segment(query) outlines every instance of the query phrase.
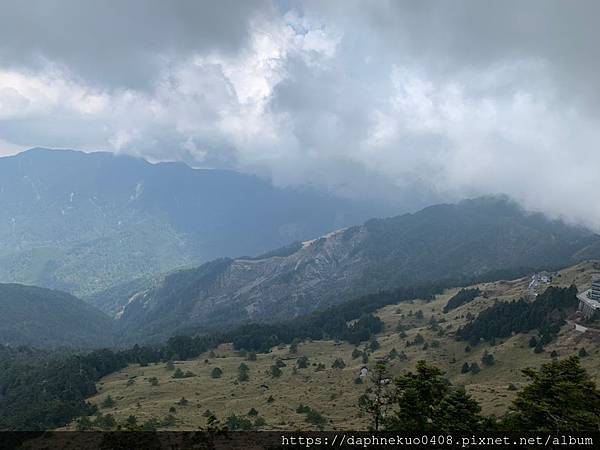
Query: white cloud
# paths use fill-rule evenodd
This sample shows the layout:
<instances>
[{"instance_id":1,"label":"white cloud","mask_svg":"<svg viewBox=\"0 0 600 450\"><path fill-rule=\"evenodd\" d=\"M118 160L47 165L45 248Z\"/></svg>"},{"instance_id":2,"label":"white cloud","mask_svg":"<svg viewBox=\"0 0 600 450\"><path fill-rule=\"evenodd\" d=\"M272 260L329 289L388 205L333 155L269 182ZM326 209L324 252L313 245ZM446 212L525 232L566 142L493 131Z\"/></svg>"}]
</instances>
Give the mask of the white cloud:
<instances>
[{"instance_id":1,"label":"white cloud","mask_svg":"<svg viewBox=\"0 0 600 450\"><path fill-rule=\"evenodd\" d=\"M153 60L146 79L137 84L117 82L128 74L111 75L112 65L106 64L108 84L82 72L81 65L52 47L35 67L0 64L0 153L35 145L110 150L140 155L152 160L181 160L209 167L229 167L269 177L280 185L314 185L346 195L386 198L394 203L415 206L430 202L493 193L506 193L530 208L600 229L600 211L593 208L600 185L597 170L600 165L598 114L589 99L595 98L594 62L586 72L586 51L578 52L577 44L556 42L552 26L566 22L583 50L592 51L586 43L595 35L584 17L570 10L560 15L555 3L541 17L494 6L495 15L468 1L451 11L443 3L425 2L413 8L386 1L377 3L345 2L343 10L332 4L308 2L278 14L267 8L222 23L244 23L233 44L195 45L195 35L178 35L182 48L171 48L163 42L145 46L133 39L118 54L134 66L142 54ZM531 29L534 19L549 26Z\"/></svg>"}]
</instances>

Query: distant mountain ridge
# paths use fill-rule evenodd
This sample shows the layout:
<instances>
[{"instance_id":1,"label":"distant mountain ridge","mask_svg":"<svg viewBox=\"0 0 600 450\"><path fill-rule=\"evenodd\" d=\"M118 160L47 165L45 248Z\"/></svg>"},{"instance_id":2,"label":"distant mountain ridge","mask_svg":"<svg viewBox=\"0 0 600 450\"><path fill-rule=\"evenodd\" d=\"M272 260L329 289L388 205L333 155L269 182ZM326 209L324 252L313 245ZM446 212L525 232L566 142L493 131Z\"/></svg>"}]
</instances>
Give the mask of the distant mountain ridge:
<instances>
[{"instance_id":1,"label":"distant mountain ridge","mask_svg":"<svg viewBox=\"0 0 600 450\"><path fill-rule=\"evenodd\" d=\"M361 221L378 213L376 207L303 190L277 188L257 177L224 170L193 169L182 163L150 163L142 159L100 152L88 153L66 150L33 149L13 156L0 158L0 282L17 282L64 290L79 296L88 297L122 283L225 256L251 255Z\"/></svg>"},{"instance_id":2,"label":"distant mountain ridge","mask_svg":"<svg viewBox=\"0 0 600 450\"><path fill-rule=\"evenodd\" d=\"M385 219L371 219L361 226L350 227L314 240L292 245L257 258L219 259L193 269L178 271L155 281L147 288L127 293L123 290L119 299L112 298L112 307L120 305L119 326L125 335L158 339L185 327L211 328L243 321L265 321L295 317L358 295L407 284L443 279L471 277L497 270L519 267L554 267L570 265L581 260L600 257L600 237L584 229L549 220L542 215L527 213L505 198L482 198L451 205L439 205L426 208L419 212Z\"/></svg>"}]
</instances>

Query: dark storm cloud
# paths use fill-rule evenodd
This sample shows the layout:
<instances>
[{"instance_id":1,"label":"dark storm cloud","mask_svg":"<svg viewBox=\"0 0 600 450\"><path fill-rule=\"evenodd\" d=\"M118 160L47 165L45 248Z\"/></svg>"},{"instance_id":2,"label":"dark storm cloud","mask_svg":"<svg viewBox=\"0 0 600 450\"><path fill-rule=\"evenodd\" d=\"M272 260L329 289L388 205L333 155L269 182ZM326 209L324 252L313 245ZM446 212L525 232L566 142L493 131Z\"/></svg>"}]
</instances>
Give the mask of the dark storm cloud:
<instances>
[{"instance_id":1,"label":"dark storm cloud","mask_svg":"<svg viewBox=\"0 0 600 450\"><path fill-rule=\"evenodd\" d=\"M49 61L67 66L73 74L91 82L123 87L146 87L153 82L165 63L174 62L190 53L215 51L235 52L247 42L248 22L256 12L270 13L270 3L260 0L218 0L175 0L171 1L155 0L4 0L0 6L0 65L5 66L39 68Z\"/></svg>"}]
</instances>

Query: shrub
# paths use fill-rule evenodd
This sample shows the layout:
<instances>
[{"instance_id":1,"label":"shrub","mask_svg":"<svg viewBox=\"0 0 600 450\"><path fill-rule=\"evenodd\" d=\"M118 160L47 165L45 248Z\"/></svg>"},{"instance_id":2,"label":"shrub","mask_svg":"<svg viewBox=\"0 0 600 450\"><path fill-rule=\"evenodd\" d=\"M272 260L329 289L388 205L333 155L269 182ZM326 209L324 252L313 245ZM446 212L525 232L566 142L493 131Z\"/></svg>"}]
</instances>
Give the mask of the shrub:
<instances>
[{"instance_id":1,"label":"shrub","mask_svg":"<svg viewBox=\"0 0 600 450\"><path fill-rule=\"evenodd\" d=\"M298 358L297 362L297 366L299 369L303 369L308 367L309 360L308 359L306 356L301 356L303 357Z\"/></svg>"},{"instance_id":2,"label":"shrub","mask_svg":"<svg viewBox=\"0 0 600 450\"><path fill-rule=\"evenodd\" d=\"M345 368L346 365L343 359L339 358L335 360L332 365L332 368L337 369L341 369Z\"/></svg>"},{"instance_id":3,"label":"shrub","mask_svg":"<svg viewBox=\"0 0 600 450\"><path fill-rule=\"evenodd\" d=\"M326 422L326 419L318 412L312 409L310 409L306 414L305 422L315 425L319 427L323 426Z\"/></svg>"},{"instance_id":4,"label":"shrub","mask_svg":"<svg viewBox=\"0 0 600 450\"><path fill-rule=\"evenodd\" d=\"M103 401L101 404L101 407L104 408L110 408L112 407L116 404L112 397L109 394Z\"/></svg>"},{"instance_id":5,"label":"shrub","mask_svg":"<svg viewBox=\"0 0 600 450\"><path fill-rule=\"evenodd\" d=\"M282 372L280 368L276 365L272 365L270 369L270 375L275 378L277 378L281 376L282 374Z\"/></svg>"},{"instance_id":6,"label":"shrub","mask_svg":"<svg viewBox=\"0 0 600 450\"><path fill-rule=\"evenodd\" d=\"M486 366L491 366L495 364L495 360L493 354L491 354L486 351L482 357L481 362Z\"/></svg>"}]
</instances>

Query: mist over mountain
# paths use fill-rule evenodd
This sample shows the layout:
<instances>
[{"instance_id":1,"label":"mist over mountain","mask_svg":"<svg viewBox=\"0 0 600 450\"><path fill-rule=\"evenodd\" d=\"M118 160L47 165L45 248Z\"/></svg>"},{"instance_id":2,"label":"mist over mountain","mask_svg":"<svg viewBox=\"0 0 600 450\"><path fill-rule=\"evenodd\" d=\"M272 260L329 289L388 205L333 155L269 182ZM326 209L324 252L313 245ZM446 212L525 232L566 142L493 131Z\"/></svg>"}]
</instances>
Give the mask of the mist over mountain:
<instances>
[{"instance_id":1,"label":"mist over mountain","mask_svg":"<svg viewBox=\"0 0 600 450\"><path fill-rule=\"evenodd\" d=\"M79 296L89 296L116 285L188 265L194 265L223 256L253 255L291 242L317 236L337 228L360 222L382 212L379 206L345 200L308 190L279 189L256 177L225 170L193 169L182 163L149 163L142 159L99 152L95 153L49 150L36 148L10 157L0 158L0 281L32 284L69 291Z\"/></svg>"},{"instance_id":2,"label":"mist over mountain","mask_svg":"<svg viewBox=\"0 0 600 450\"><path fill-rule=\"evenodd\" d=\"M103 302L109 301L107 310L116 313L122 333L140 339L165 337L178 330L193 328L200 331L239 322L265 321L295 317L346 300L350 297L409 284L445 279L463 279L505 269L567 266L581 260L600 257L600 237L585 229L550 220L542 215L525 212L506 198L481 198L458 203L433 206L413 214L406 214L386 219L372 219L363 224L334 232L314 240L293 244L257 258L222 258L192 269L178 271L156 280L145 289L137 290L135 286L95 299L97 307L103 308Z\"/></svg>"}]
</instances>

